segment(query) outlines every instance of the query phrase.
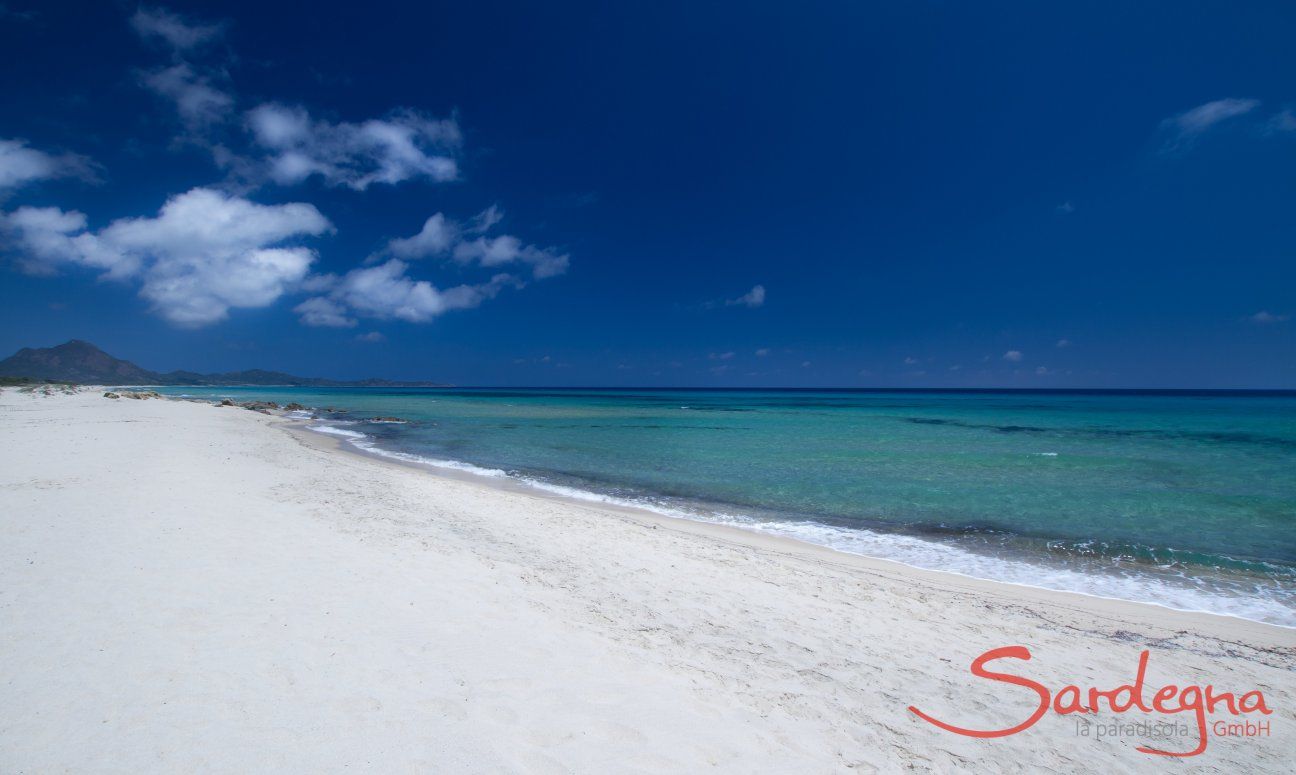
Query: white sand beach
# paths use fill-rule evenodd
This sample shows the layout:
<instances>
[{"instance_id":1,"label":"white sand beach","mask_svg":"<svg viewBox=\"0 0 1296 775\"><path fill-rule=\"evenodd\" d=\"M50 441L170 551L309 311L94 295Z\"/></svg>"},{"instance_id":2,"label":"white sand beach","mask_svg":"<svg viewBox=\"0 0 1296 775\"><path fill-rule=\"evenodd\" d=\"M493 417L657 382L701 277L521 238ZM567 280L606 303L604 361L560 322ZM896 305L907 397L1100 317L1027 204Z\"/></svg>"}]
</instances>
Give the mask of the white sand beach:
<instances>
[{"instance_id":1,"label":"white sand beach","mask_svg":"<svg viewBox=\"0 0 1296 775\"><path fill-rule=\"evenodd\" d=\"M9 389L0 400L0 772L824 772L971 771L986 772L1285 772L1296 758L1296 631L1237 619L974 580L855 556L743 531L604 506L365 457L279 417L186 401L104 399L98 390L45 397ZM1056 689L1070 683L1107 690L1132 682L1141 650L1149 648L1148 697L1165 684L1213 684L1217 691L1262 691L1272 715L1212 716L1209 721L1269 721L1268 736L1211 736L1204 754L1181 760L1139 752L1149 737L1080 735L1076 715L1048 714L1019 735L979 740L942 731L908 711L910 705L959 726L998 730L1024 721L1039 702L1032 690L972 677L968 663L988 648L1028 646L1031 661L1003 660L993 666ZM1196 726L1191 713L1147 716L1103 711L1092 722L1158 720ZM1157 744L1173 751L1193 748L1196 735Z\"/></svg>"}]
</instances>

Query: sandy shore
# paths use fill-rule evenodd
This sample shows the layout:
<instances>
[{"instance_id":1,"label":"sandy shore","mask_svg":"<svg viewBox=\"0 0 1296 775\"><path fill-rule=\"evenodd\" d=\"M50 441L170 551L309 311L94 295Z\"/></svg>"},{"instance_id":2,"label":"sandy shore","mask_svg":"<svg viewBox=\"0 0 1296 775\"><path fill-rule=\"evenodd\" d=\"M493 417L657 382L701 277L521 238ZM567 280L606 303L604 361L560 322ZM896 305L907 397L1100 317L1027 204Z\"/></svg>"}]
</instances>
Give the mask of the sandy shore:
<instances>
[{"instance_id":1,"label":"sandy shore","mask_svg":"<svg viewBox=\"0 0 1296 775\"><path fill-rule=\"evenodd\" d=\"M841 554L794 542L429 472L344 452L329 438L294 431L284 418L190 402L106 400L97 392L43 398L5 390L0 402L0 772L364 771L547 772L734 772L927 771L1289 771L1296 752L1296 631L1257 623L980 581ZM1049 712L1029 730L994 740L945 733L908 711L910 705L965 728L999 729L1022 722L1039 702L1031 689L973 678L968 663L988 648L1029 646L1032 661L1001 660L992 668L1031 678L1055 691L1068 683L1107 690L1132 681L1142 649L1151 650L1147 696L1165 684L1213 684L1218 691L1262 691L1272 716L1214 714L1209 721L1269 721L1268 736L1210 736L1206 753L1186 760L1139 753L1140 744L1187 751L1197 739L1079 734L1078 716ZM1090 722L1173 721L1196 728L1192 714L1103 713Z\"/></svg>"}]
</instances>

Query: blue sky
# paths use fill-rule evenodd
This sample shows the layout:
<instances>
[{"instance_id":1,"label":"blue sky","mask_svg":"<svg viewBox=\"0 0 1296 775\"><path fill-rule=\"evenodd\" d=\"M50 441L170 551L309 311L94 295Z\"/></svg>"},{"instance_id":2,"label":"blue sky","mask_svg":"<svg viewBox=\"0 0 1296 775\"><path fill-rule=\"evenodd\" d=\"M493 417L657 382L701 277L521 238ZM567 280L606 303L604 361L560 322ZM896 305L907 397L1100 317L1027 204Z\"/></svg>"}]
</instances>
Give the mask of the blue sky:
<instances>
[{"instance_id":1,"label":"blue sky","mask_svg":"<svg viewBox=\"0 0 1296 775\"><path fill-rule=\"evenodd\" d=\"M373 376L497 385L1187 387L1296 387L1296 7L1288 3L631 3L221 4L29 3L3 0L0 135L0 353L82 337L148 368L212 371L257 367L339 378Z\"/></svg>"}]
</instances>

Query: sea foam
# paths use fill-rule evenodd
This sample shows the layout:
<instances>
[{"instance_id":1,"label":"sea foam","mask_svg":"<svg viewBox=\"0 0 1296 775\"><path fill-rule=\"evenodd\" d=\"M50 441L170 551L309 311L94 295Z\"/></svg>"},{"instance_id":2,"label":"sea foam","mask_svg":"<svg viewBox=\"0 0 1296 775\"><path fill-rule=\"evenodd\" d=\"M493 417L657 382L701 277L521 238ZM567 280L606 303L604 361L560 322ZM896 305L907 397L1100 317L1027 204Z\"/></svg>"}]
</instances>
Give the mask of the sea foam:
<instances>
[{"instance_id":1,"label":"sea foam","mask_svg":"<svg viewBox=\"0 0 1296 775\"><path fill-rule=\"evenodd\" d=\"M1208 584L1176 583L1135 571L1123 573L1093 573L1016 558L970 551L958 546L906 534L834 526L806 520L776 520L714 510L681 508L649 498L626 498L549 482L519 473L380 448L371 435L331 425L310 425L309 430L345 438L349 444L370 454L434 468L455 470L491 478L506 477L537 489L573 499L646 510L665 516L728 526L818 545L845 553L892 561L919 569L938 571L979 579L1104 598L1147 603L1181 611L1219 614L1296 628L1296 597L1287 589L1262 587L1245 596L1211 588Z\"/></svg>"}]
</instances>

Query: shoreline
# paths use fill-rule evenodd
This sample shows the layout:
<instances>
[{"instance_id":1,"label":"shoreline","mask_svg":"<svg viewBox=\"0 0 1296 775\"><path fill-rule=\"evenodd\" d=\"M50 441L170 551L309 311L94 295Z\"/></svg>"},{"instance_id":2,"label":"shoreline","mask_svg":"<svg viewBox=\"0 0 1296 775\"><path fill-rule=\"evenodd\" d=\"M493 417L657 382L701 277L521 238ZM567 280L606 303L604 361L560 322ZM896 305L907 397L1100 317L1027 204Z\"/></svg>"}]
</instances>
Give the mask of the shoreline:
<instances>
[{"instance_id":1,"label":"shoreline","mask_svg":"<svg viewBox=\"0 0 1296 775\"><path fill-rule=\"evenodd\" d=\"M1022 644L1034 659L1000 666L1053 689L1069 684L1107 689L1132 681L1140 652L1150 651L1147 687L1210 683L1221 691L1264 691L1272 734L1252 738L1210 734L1208 750L1189 764L1217 771L1284 771L1296 727L1296 635L1276 625L955 576L758 533L530 490L524 484L418 467L355 452L286 418L186 401L107 401L97 393L46 396L0 392L0 530L0 613L7 636L0 640L0 768L9 771L192 770L341 769L499 771L679 771L1022 770L1142 772L1164 769L1167 760L1136 751L1148 738L1082 735L1076 718L1049 713L1024 733L987 741L947 734L912 714L909 706L975 729L1001 729L1021 721L1035 705L1031 692L974 678L967 665L986 650ZM1103 713L1085 722L1190 721L1184 716ZM1163 745L1186 751L1196 740L1170 740Z\"/></svg>"},{"instance_id":2,"label":"shoreline","mask_svg":"<svg viewBox=\"0 0 1296 775\"><path fill-rule=\"evenodd\" d=\"M1005 586L1042 593L1038 600L1049 600L1055 595L1073 595L1100 601L1150 607L1174 613L1215 617L1231 622L1244 622L1296 632L1296 626L1252 618L1234 613L1177 607L1160 602L1105 595L1073 589L1062 589L1016 581L983 577L955 570L929 568L886 557L848 551L796 537L780 535L762 530L686 516L678 516L631 503L617 501L592 493L590 498L566 494L559 490L505 474L497 476L470 464L454 461L447 465L407 458L385 450L371 450L350 442L352 438L344 433L315 430L306 426L312 423L328 424L328 420L289 417L282 415L274 415L289 423L283 428L302 442L388 464L421 471L426 474L565 502L609 511L641 520L663 520L672 525L680 524L705 526L702 535L738 537L759 537L773 542L765 545L788 549L809 548L836 557L857 558L868 563L884 563L922 574L956 577L971 582Z\"/></svg>"}]
</instances>

